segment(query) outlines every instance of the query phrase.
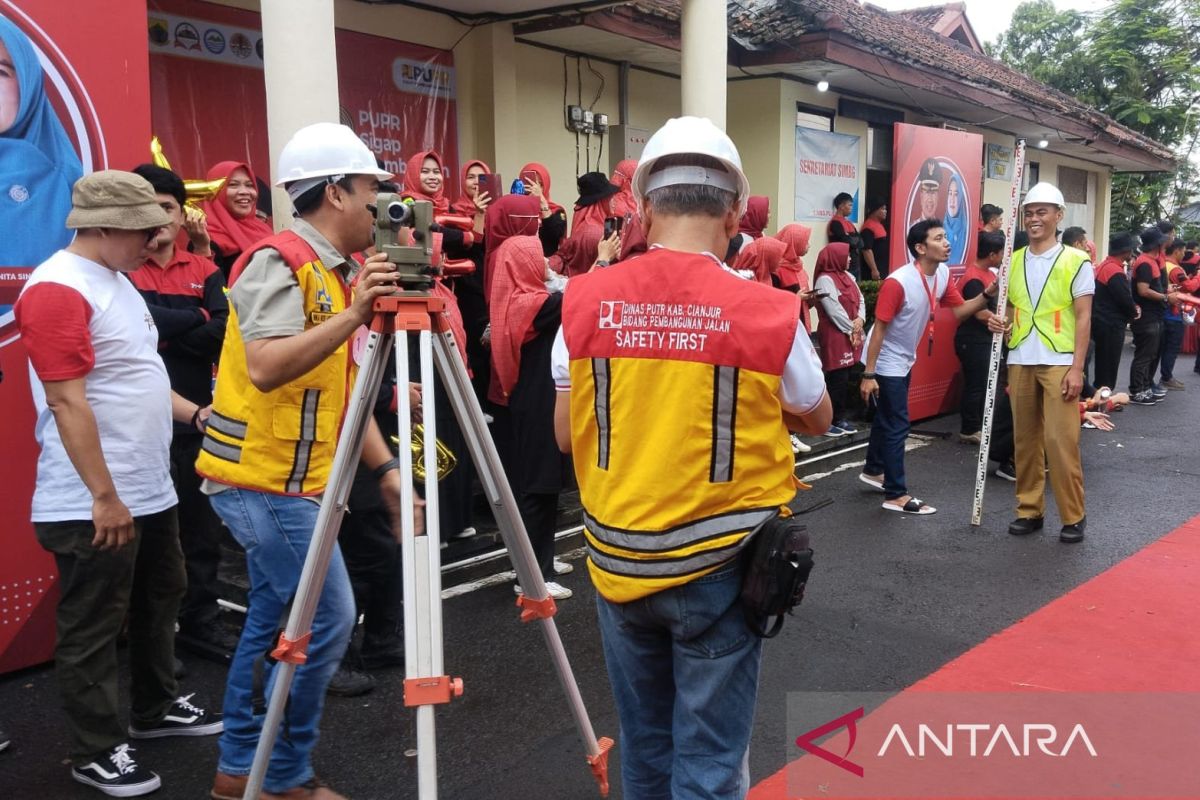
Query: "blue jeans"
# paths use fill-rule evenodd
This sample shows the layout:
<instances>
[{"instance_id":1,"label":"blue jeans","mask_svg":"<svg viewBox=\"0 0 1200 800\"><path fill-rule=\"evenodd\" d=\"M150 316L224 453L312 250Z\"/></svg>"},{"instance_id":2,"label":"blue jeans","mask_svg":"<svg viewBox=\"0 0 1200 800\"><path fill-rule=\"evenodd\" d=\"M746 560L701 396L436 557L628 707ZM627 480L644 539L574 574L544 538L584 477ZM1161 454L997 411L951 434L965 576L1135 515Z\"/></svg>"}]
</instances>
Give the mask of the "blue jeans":
<instances>
[{"instance_id":1,"label":"blue jeans","mask_svg":"<svg viewBox=\"0 0 1200 800\"><path fill-rule=\"evenodd\" d=\"M1185 327L1182 319L1169 319L1164 319L1163 338L1160 347L1160 374L1162 383L1174 379L1174 368L1177 357L1182 347Z\"/></svg>"},{"instance_id":2,"label":"blue jeans","mask_svg":"<svg viewBox=\"0 0 1200 800\"><path fill-rule=\"evenodd\" d=\"M209 498L214 509L246 551L250 585L248 609L241 637L228 673L224 707L224 731L219 740L219 771L232 775L249 775L264 718L252 713L253 664L274 642L283 610L294 595L312 536L319 506L313 500L231 488ZM289 735L277 737L264 783L267 792L283 792L312 778L311 752L316 745L326 688L345 651L355 620L355 603L341 551L335 546L312 626L307 662L296 669L291 687L286 729ZM265 693L269 699L276 671L267 664Z\"/></svg>"},{"instance_id":3,"label":"blue jeans","mask_svg":"<svg viewBox=\"0 0 1200 800\"><path fill-rule=\"evenodd\" d=\"M763 641L750 632L739 599L743 573L740 560L709 575L628 603L614 604L597 595L598 615L607 666L620 719L620 744L623 793L625 800L741 800L749 790L748 751L753 722Z\"/></svg>"},{"instance_id":4,"label":"blue jeans","mask_svg":"<svg viewBox=\"0 0 1200 800\"><path fill-rule=\"evenodd\" d=\"M907 495L904 462L905 444L910 428L908 408L908 395L911 373L903 377L876 376L879 389L874 418L872 424L864 471L868 475L883 475L885 498L891 500Z\"/></svg>"}]
</instances>

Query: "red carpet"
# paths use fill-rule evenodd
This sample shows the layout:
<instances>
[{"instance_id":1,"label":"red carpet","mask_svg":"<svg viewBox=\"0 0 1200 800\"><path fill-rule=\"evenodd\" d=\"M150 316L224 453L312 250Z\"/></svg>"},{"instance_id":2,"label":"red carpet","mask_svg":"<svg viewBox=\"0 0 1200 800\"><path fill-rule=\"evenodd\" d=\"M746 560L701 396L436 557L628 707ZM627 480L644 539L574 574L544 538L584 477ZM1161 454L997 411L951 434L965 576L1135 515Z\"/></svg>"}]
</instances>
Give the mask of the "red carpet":
<instances>
[{"instance_id":1,"label":"red carpet","mask_svg":"<svg viewBox=\"0 0 1200 800\"><path fill-rule=\"evenodd\" d=\"M1086 692L1195 692L1200 686L1200 637L1196 632L1195 608L1200 594L1200 519L1199 515L1146 548L999 633L902 692L1009 692L1026 690ZM758 784L747 796L752 800L784 800L788 797L786 767Z\"/></svg>"}]
</instances>

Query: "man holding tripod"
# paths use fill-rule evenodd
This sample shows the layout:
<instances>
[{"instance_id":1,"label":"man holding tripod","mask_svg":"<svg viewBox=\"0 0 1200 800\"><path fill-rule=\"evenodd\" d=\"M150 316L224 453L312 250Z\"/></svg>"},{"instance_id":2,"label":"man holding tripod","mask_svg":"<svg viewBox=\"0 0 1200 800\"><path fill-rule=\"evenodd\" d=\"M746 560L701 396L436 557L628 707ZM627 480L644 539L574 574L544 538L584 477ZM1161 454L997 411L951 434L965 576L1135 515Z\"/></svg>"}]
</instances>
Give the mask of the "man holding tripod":
<instances>
[{"instance_id":1,"label":"man holding tripod","mask_svg":"<svg viewBox=\"0 0 1200 800\"><path fill-rule=\"evenodd\" d=\"M748 757L762 644L750 630L742 609L743 551L752 531L793 499L796 490L788 429L814 434L827 430L833 416L819 362L801 325L797 296L739 278L720 261L744 211L750 189L733 142L706 118L684 117L668 121L647 143L633 179L633 192L650 249L646 254L572 279L565 293L563 319L551 362L556 383L555 434L561 449L573 451L606 660L620 718L624 797L630 799L742 798L749 787ZM672 467L663 468L662 454L672 453Z\"/></svg>"},{"instance_id":2,"label":"man holding tripod","mask_svg":"<svg viewBox=\"0 0 1200 800\"><path fill-rule=\"evenodd\" d=\"M373 300L395 290L398 274L382 253L366 259L350 290L352 255L372 245L375 219L372 207L381 180L392 176L377 168L374 155L347 126L319 122L299 130L282 150L277 176L291 198L298 217L291 230L266 238L241 256L230 274L229 318L213 405L197 467L212 505L246 551L251 588L245 626L229 672L225 699L226 723L212 796L217 800L241 800L261 733L262 717L252 709L271 676L269 666L256 682L257 659L273 646L276 632L297 588L333 460L340 425L356 372L348 340L373 317ZM265 778L262 799L335 800L341 797L315 779L311 764L326 688L344 652L354 623L354 600L342 555L335 548L313 622L306 660L296 671L286 715L287 735L277 739ZM401 483L392 454L373 419L365 435L362 460L374 473L398 531Z\"/></svg>"}]
</instances>

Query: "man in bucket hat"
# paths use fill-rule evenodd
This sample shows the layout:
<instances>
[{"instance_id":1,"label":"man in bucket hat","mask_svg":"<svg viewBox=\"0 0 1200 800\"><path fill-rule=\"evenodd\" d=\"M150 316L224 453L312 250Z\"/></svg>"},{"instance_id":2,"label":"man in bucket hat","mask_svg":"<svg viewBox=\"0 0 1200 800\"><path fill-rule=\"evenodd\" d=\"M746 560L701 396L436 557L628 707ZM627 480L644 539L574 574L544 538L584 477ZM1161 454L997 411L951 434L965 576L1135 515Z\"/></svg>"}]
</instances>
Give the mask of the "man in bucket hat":
<instances>
[{"instance_id":1,"label":"man in bucket hat","mask_svg":"<svg viewBox=\"0 0 1200 800\"><path fill-rule=\"evenodd\" d=\"M169 462L172 417L183 422L196 417L200 409L172 392L158 349L158 333L144 301L124 274L140 267L158 230L169 222L148 181L132 173L102 170L76 182L66 226L77 231L74 241L35 269L16 303L15 314L35 379L31 381L38 418L35 433L41 448L31 516L39 543L56 557L61 595L57 610L56 671L72 737L72 778L113 797L144 795L161 787L160 777L136 763L129 739L209 735L222 731L222 720L190 702L193 695L180 696L174 673L174 624L186 584ZM117 704L117 638L127 615L131 679L131 725L123 729Z\"/></svg>"}]
</instances>

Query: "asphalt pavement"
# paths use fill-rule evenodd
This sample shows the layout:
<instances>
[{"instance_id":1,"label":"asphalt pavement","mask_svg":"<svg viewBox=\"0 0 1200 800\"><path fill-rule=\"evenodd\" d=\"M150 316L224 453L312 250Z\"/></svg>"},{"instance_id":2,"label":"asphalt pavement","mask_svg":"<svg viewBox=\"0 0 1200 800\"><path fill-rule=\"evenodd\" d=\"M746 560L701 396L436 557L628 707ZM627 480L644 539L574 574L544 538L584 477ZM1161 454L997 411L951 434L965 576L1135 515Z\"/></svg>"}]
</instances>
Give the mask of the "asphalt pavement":
<instances>
[{"instance_id":1,"label":"asphalt pavement","mask_svg":"<svg viewBox=\"0 0 1200 800\"><path fill-rule=\"evenodd\" d=\"M797 496L797 509L830 498L835 502L807 516L817 560L804 605L765 648L751 759L752 776L758 781L798 755L786 734L786 695L794 691L896 692L1177 527L1198 512L1195 419L1200 418L1200 378L1185 355L1179 365L1188 389L1153 407L1131 407L1114 416L1116 432L1082 431L1089 527L1083 544L1062 545L1052 498L1048 500L1046 531L1020 539L1004 532L1014 510L1013 484L989 476L982 527L969 526L976 449L956 442L957 415L921 423L906 461L910 490L940 510L933 517L907 517L879 509L880 497L856 479L862 448L800 467L798 475L814 476L812 489ZM500 583L457 596L445 602L446 664L466 685L465 695L437 713L441 797L494 800L598 796L538 629L519 624L510 583ZM417 798L413 714L402 705L402 670L379 672L376 691L359 699L328 698L315 764L320 775L353 800ZM87 798L101 795L71 782L66 765L67 741L52 669L43 666L0 678L0 723L14 742L0 757L0 797L24 800ZM560 603L557 622L597 734L619 739L611 764L612 798L619 798L620 742L595 619L594 595L578 552L572 554L575 572L561 579L576 595ZM154 740L137 745L137 758L164 778L160 798L206 798L217 759L216 738ZM189 673L182 685L197 704L220 707L224 668L183 654Z\"/></svg>"}]
</instances>

